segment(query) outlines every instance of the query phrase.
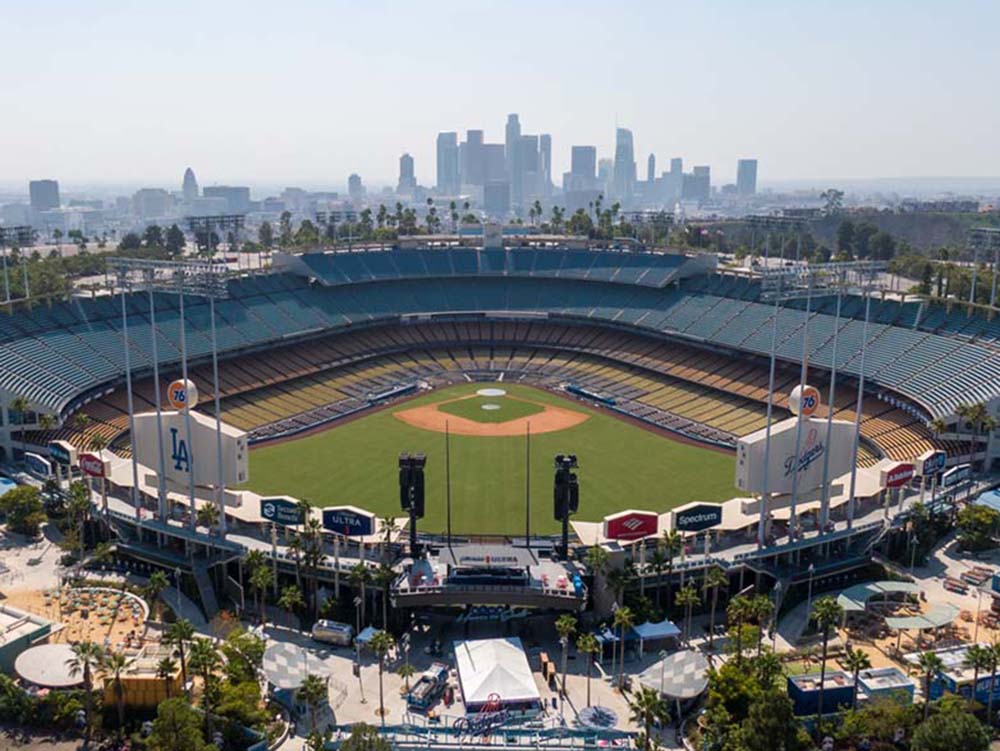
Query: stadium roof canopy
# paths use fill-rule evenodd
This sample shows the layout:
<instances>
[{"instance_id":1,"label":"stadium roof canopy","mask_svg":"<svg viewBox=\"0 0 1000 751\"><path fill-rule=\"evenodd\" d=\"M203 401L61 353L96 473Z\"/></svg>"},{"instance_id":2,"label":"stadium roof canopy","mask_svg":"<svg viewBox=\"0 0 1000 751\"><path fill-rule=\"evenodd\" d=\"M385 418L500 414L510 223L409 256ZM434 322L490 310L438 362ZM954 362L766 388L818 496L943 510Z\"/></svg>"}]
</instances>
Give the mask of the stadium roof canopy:
<instances>
[{"instance_id":1,"label":"stadium roof canopy","mask_svg":"<svg viewBox=\"0 0 1000 751\"><path fill-rule=\"evenodd\" d=\"M540 702L540 695L532 674L520 638L512 637L492 639L456 641L454 645L460 685L466 707L487 704L493 695L498 696L503 704Z\"/></svg>"},{"instance_id":2,"label":"stadium roof canopy","mask_svg":"<svg viewBox=\"0 0 1000 751\"><path fill-rule=\"evenodd\" d=\"M846 589L837 596L837 603L847 612L865 612L867 600L875 596L881 595L885 597L892 594L906 594L919 595L921 589L917 584L909 582L889 581L882 581L878 582L859 584Z\"/></svg>"},{"instance_id":3,"label":"stadium roof canopy","mask_svg":"<svg viewBox=\"0 0 1000 751\"><path fill-rule=\"evenodd\" d=\"M944 603L933 606L925 613L913 616L897 617L886 617L885 622L888 627L897 630L925 630L939 628L946 626L953 622L960 612L958 607L951 604Z\"/></svg>"}]
</instances>

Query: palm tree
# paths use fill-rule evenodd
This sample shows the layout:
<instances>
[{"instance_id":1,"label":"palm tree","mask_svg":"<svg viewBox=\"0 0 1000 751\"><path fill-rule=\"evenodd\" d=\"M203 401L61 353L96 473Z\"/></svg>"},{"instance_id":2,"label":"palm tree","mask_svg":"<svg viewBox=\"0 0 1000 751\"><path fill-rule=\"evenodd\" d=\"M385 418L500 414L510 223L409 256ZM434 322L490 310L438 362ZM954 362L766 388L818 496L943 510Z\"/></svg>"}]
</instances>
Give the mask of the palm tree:
<instances>
[{"instance_id":1,"label":"palm tree","mask_svg":"<svg viewBox=\"0 0 1000 751\"><path fill-rule=\"evenodd\" d=\"M416 673L416 669L410 662L406 662L399 666L396 672L404 679L404 687L407 694L410 692L410 685L409 680Z\"/></svg>"},{"instance_id":2,"label":"palm tree","mask_svg":"<svg viewBox=\"0 0 1000 751\"><path fill-rule=\"evenodd\" d=\"M298 690L297 695L308 708L310 721L310 728L312 734L316 731L316 712L328 694L327 689L327 684L318 675L308 674L304 678L302 683Z\"/></svg>"},{"instance_id":3,"label":"palm tree","mask_svg":"<svg viewBox=\"0 0 1000 751\"><path fill-rule=\"evenodd\" d=\"M591 706L591 676L594 663L594 656L600 651L600 644L594 635L589 633L584 633L579 636L576 646L579 653L587 654L587 706Z\"/></svg>"},{"instance_id":4,"label":"palm tree","mask_svg":"<svg viewBox=\"0 0 1000 751\"><path fill-rule=\"evenodd\" d=\"M158 620L162 620L162 606L159 597L163 590L169 587L169 581L165 573L161 569L153 572L144 588L145 594L147 598L154 607Z\"/></svg>"},{"instance_id":5,"label":"palm tree","mask_svg":"<svg viewBox=\"0 0 1000 751\"><path fill-rule=\"evenodd\" d=\"M95 670L100 666L103 658L103 651L100 646L92 642L86 641L77 643L72 645L72 657L67 661L66 666L71 676L82 675L85 698L85 708L86 722L84 746L88 746L90 741L93 705L93 678Z\"/></svg>"},{"instance_id":6,"label":"palm tree","mask_svg":"<svg viewBox=\"0 0 1000 751\"><path fill-rule=\"evenodd\" d=\"M254 571L260 568L269 565L268 558L262 550L255 549L250 551L243 557L243 564L240 569L241 579L241 586L246 587Z\"/></svg>"},{"instance_id":7,"label":"palm tree","mask_svg":"<svg viewBox=\"0 0 1000 751\"><path fill-rule=\"evenodd\" d=\"M773 685L775 680L784 673L784 668L780 658L773 651L769 650L756 657L753 661L753 665L757 679L761 686L769 690Z\"/></svg>"},{"instance_id":8,"label":"palm tree","mask_svg":"<svg viewBox=\"0 0 1000 751\"><path fill-rule=\"evenodd\" d=\"M217 693L217 678L216 674L223 662L210 638L197 637L192 640L190 652L190 662L192 670L202 679L202 699L205 716L205 737L211 736L211 716Z\"/></svg>"},{"instance_id":9,"label":"palm tree","mask_svg":"<svg viewBox=\"0 0 1000 751\"><path fill-rule=\"evenodd\" d=\"M920 654L918 657L917 664L924 677L924 703L923 718L926 722L929 713L930 701L930 691L931 683L935 675L944 668L943 662L939 656L933 652L928 651Z\"/></svg>"},{"instance_id":10,"label":"palm tree","mask_svg":"<svg viewBox=\"0 0 1000 751\"><path fill-rule=\"evenodd\" d=\"M381 593L382 605L382 625L383 629L388 629L387 610L387 605L389 597L389 590L392 583L397 577L396 572L389 566L383 563L376 570L373 577L374 581L378 586Z\"/></svg>"},{"instance_id":11,"label":"palm tree","mask_svg":"<svg viewBox=\"0 0 1000 751\"><path fill-rule=\"evenodd\" d=\"M607 573L606 580L607 586L612 592L616 602L621 603L623 599L624 592L633 579L633 571L627 566L623 568L616 568L612 569Z\"/></svg>"},{"instance_id":12,"label":"palm tree","mask_svg":"<svg viewBox=\"0 0 1000 751\"><path fill-rule=\"evenodd\" d=\"M371 579L371 572L363 562L358 562L351 570L349 576L349 580L353 588L358 591L361 599L360 614L361 624L366 625L365 611L366 597L366 585Z\"/></svg>"},{"instance_id":13,"label":"palm tree","mask_svg":"<svg viewBox=\"0 0 1000 751\"><path fill-rule=\"evenodd\" d=\"M107 437L100 433L96 433L90 437L89 446L91 450L99 454L102 451L107 447L109 442Z\"/></svg>"},{"instance_id":14,"label":"palm tree","mask_svg":"<svg viewBox=\"0 0 1000 751\"><path fill-rule=\"evenodd\" d=\"M758 628L757 639L757 648L756 652L758 657L761 655L765 623L770 619L774 609L774 604L770 598L766 595L756 595L750 601L750 616L756 620Z\"/></svg>"},{"instance_id":15,"label":"palm tree","mask_svg":"<svg viewBox=\"0 0 1000 751\"><path fill-rule=\"evenodd\" d=\"M975 702L979 675L982 670L989 669L992 658L990 652L990 648L979 644L972 644L966 650L964 662L964 667L973 669L974 673L974 678L972 684L972 694L971 699Z\"/></svg>"},{"instance_id":16,"label":"palm tree","mask_svg":"<svg viewBox=\"0 0 1000 751\"><path fill-rule=\"evenodd\" d=\"M628 704L631 714L631 721L643 727L643 751L650 751L652 746L650 737L652 726L658 722L665 722L668 716L667 704L658 692L647 687L641 687L639 692L635 694Z\"/></svg>"},{"instance_id":17,"label":"palm tree","mask_svg":"<svg viewBox=\"0 0 1000 751\"><path fill-rule=\"evenodd\" d=\"M811 617L816 623L822 634L822 647L820 684L818 696L818 714L817 733L823 716L823 703L825 684L825 678L830 629L842 619L844 611L834 598L829 596L825 596L816 600L812 606Z\"/></svg>"},{"instance_id":18,"label":"palm tree","mask_svg":"<svg viewBox=\"0 0 1000 751\"><path fill-rule=\"evenodd\" d=\"M250 578L250 582L255 594L255 599L258 611L260 623L265 625L265 605L266 599L264 595L267 589L272 586L273 580L273 575L270 569L265 566L261 566L253 571Z\"/></svg>"},{"instance_id":19,"label":"palm tree","mask_svg":"<svg viewBox=\"0 0 1000 751\"><path fill-rule=\"evenodd\" d=\"M41 414L38 418L38 426L41 430L46 431L52 430L58 422L55 417L49 414Z\"/></svg>"},{"instance_id":20,"label":"palm tree","mask_svg":"<svg viewBox=\"0 0 1000 751\"><path fill-rule=\"evenodd\" d=\"M667 586L668 590L667 609L667 615L668 619L672 610L672 580L675 557L680 554L683 549L683 539L679 531L670 529L672 530L664 530L662 537L662 544L663 550L667 558Z\"/></svg>"},{"instance_id":21,"label":"palm tree","mask_svg":"<svg viewBox=\"0 0 1000 751\"><path fill-rule=\"evenodd\" d=\"M119 738L123 734L125 718L124 689L121 678L122 673L132 664L131 660L121 653L112 653L105 656L101 664L101 673L105 680L111 678L118 717L119 729L118 727Z\"/></svg>"},{"instance_id":22,"label":"palm tree","mask_svg":"<svg viewBox=\"0 0 1000 751\"><path fill-rule=\"evenodd\" d=\"M192 624L187 619L179 619L168 627L165 636L165 640L169 645L176 646L182 673L182 683L186 691L187 689L188 679L186 657L186 644L192 640L195 632Z\"/></svg>"},{"instance_id":23,"label":"palm tree","mask_svg":"<svg viewBox=\"0 0 1000 751\"><path fill-rule=\"evenodd\" d=\"M284 588L276 604L282 609L293 614L305 606L305 601L300 589L297 586L293 585Z\"/></svg>"},{"instance_id":24,"label":"palm tree","mask_svg":"<svg viewBox=\"0 0 1000 751\"><path fill-rule=\"evenodd\" d=\"M301 591L302 587L301 564L301 556L303 549L303 541L300 535L289 529L286 529L286 547L292 556L295 568L296 585Z\"/></svg>"},{"instance_id":25,"label":"palm tree","mask_svg":"<svg viewBox=\"0 0 1000 751\"><path fill-rule=\"evenodd\" d=\"M604 548L596 544L589 548L584 558L585 565L591 572L595 579L602 576L606 573L609 558L609 554Z\"/></svg>"},{"instance_id":26,"label":"palm tree","mask_svg":"<svg viewBox=\"0 0 1000 751\"><path fill-rule=\"evenodd\" d=\"M728 577L720 567L716 566L712 566L706 572L704 585L703 589L711 591L709 646L710 651L714 651L714 630L719 587L728 587Z\"/></svg>"},{"instance_id":27,"label":"palm tree","mask_svg":"<svg viewBox=\"0 0 1000 751\"><path fill-rule=\"evenodd\" d=\"M370 643L371 648L378 659L379 675L379 713L384 727L385 721L385 715L383 685L383 674L386 654L387 655L395 645L395 640L389 632L382 630L378 630L373 636Z\"/></svg>"},{"instance_id":28,"label":"palm tree","mask_svg":"<svg viewBox=\"0 0 1000 751\"><path fill-rule=\"evenodd\" d=\"M667 557L663 550L662 545L657 544L650 556L649 567L654 572L656 577L655 604L657 612L660 612L661 598L661 586L662 574L667 562Z\"/></svg>"},{"instance_id":29,"label":"palm tree","mask_svg":"<svg viewBox=\"0 0 1000 751\"><path fill-rule=\"evenodd\" d=\"M621 647L620 654L621 657L620 666L619 688L624 688L624 665L625 639L626 631L634 625L634 619L632 611L627 607L620 607L614 612L613 623L618 630Z\"/></svg>"},{"instance_id":30,"label":"palm tree","mask_svg":"<svg viewBox=\"0 0 1000 751\"><path fill-rule=\"evenodd\" d=\"M395 519L391 514L384 516L380 521L380 529L382 537L381 544L381 554L384 561L388 562L389 545L391 544L394 534L398 529Z\"/></svg>"},{"instance_id":31,"label":"palm tree","mask_svg":"<svg viewBox=\"0 0 1000 751\"><path fill-rule=\"evenodd\" d=\"M28 411L30 407L30 403L26 397L22 396L16 396L9 401L8 408L8 413L17 413L19 419L18 426L18 432L22 447L22 462L26 451L26 428L25 424Z\"/></svg>"},{"instance_id":32,"label":"palm tree","mask_svg":"<svg viewBox=\"0 0 1000 751\"><path fill-rule=\"evenodd\" d=\"M577 626L576 621L573 615L567 613L560 616L555 622L555 626L562 648L562 668L561 695L564 700L566 696L566 671L568 647L571 638L576 631Z\"/></svg>"},{"instance_id":33,"label":"palm tree","mask_svg":"<svg viewBox=\"0 0 1000 751\"><path fill-rule=\"evenodd\" d=\"M730 600L727 609L727 619L730 624L730 629L735 630L736 638L735 652L737 661L742 660L742 656L743 646L742 642L743 632L743 625L751 616L751 610L752 608L750 599L743 595L737 595Z\"/></svg>"},{"instance_id":34,"label":"palm tree","mask_svg":"<svg viewBox=\"0 0 1000 751\"><path fill-rule=\"evenodd\" d=\"M158 662L156 674L158 678L164 680L165 694L167 699L171 698L171 689L173 677L177 669L177 662L170 657L165 657Z\"/></svg>"},{"instance_id":35,"label":"palm tree","mask_svg":"<svg viewBox=\"0 0 1000 751\"><path fill-rule=\"evenodd\" d=\"M857 708L859 674L861 671L871 668L871 662L869 656L862 650L848 648L844 658L844 666L853 673L853 689L852 710Z\"/></svg>"},{"instance_id":36,"label":"palm tree","mask_svg":"<svg viewBox=\"0 0 1000 751\"><path fill-rule=\"evenodd\" d=\"M686 642L690 640L690 631L692 616L692 611L695 606L699 605L701 601L697 591L694 586L688 584L677 593L676 603L685 609L685 622L684 637Z\"/></svg>"},{"instance_id":37,"label":"palm tree","mask_svg":"<svg viewBox=\"0 0 1000 751\"><path fill-rule=\"evenodd\" d=\"M206 503L196 510L196 521L199 526L203 526L211 531L217 524L219 520L219 514L218 507L213 503Z\"/></svg>"},{"instance_id":38,"label":"palm tree","mask_svg":"<svg viewBox=\"0 0 1000 751\"><path fill-rule=\"evenodd\" d=\"M992 711L993 701L996 679L997 668L1000 663L1000 642L995 642L988 648L989 652L990 690L988 699L987 714L988 721L992 724L993 720Z\"/></svg>"}]
</instances>

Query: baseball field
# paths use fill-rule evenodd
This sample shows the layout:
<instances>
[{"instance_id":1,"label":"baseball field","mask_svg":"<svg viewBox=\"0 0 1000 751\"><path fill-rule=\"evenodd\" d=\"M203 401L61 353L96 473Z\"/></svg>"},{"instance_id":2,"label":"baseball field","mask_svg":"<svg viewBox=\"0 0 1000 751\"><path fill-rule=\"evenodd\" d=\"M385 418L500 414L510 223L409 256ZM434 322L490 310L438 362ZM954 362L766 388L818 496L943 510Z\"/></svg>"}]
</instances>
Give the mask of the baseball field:
<instances>
[{"instance_id":1,"label":"baseball field","mask_svg":"<svg viewBox=\"0 0 1000 751\"><path fill-rule=\"evenodd\" d=\"M465 384L432 391L318 433L254 449L250 457L250 481L245 487L262 494L286 494L322 506L354 504L381 515L400 514L397 472L398 454L402 451L426 453L426 514L420 528L431 533L446 529L446 431L449 436L452 520L453 531L463 533L523 534L525 528L527 435L530 428L530 500L532 533L556 533L559 525L552 518L553 457L559 453L575 453L579 459L580 510L576 518L595 521L614 511L633 508L661 511L692 501L722 501L734 496L734 455L675 440L620 419L610 413L541 389L499 382Z\"/></svg>"}]
</instances>

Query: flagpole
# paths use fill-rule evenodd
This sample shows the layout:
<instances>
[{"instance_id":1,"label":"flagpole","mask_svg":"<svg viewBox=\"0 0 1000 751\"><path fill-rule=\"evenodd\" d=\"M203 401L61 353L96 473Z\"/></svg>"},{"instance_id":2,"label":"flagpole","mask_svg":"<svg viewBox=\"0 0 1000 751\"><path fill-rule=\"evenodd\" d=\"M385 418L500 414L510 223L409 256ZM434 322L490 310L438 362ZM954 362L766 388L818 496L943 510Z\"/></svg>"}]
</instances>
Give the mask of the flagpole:
<instances>
[{"instance_id":1,"label":"flagpole","mask_svg":"<svg viewBox=\"0 0 1000 751\"><path fill-rule=\"evenodd\" d=\"M526 421L526 444L525 467L525 500L526 504L525 533L525 539L526 547L530 552L530 449L530 421Z\"/></svg>"},{"instance_id":2,"label":"flagpole","mask_svg":"<svg viewBox=\"0 0 1000 751\"><path fill-rule=\"evenodd\" d=\"M446 469L446 503L447 525L447 543L450 550L452 541L451 497L450 472L450 439L449 420L445 421L445 447Z\"/></svg>"}]
</instances>

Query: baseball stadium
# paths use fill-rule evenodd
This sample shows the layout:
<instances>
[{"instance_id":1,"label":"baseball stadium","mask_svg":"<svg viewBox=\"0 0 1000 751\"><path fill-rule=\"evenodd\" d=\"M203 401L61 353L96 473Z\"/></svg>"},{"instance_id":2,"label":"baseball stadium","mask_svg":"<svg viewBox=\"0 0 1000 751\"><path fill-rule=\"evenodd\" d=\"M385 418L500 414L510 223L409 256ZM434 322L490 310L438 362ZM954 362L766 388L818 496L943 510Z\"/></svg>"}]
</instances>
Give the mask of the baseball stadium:
<instances>
[{"instance_id":1,"label":"baseball stadium","mask_svg":"<svg viewBox=\"0 0 1000 751\"><path fill-rule=\"evenodd\" d=\"M864 558L902 504L890 510L899 479L941 491L969 477L972 467L989 466L988 442L959 418L963 405L980 401L994 409L1000 392L1000 322L969 305L941 304L879 288L877 264L794 265L769 271L720 268L717 256L598 244L580 238L504 235L422 237L394 245L276 254L270 268L241 273L201 261L113 263L106 291L0 314L0 387L4 395L0 448L6 457L45 459L57 478L86 459L106 493L100 511L121 551L189 572L207 611L232 592L240 554L258 548L288 563L274 530L314 520L324 528L331 579L381 544L405 552L405 541L478 543L553 550L552 565L568 566L592 545L634 542L672 527L691 536L689 567L725 560L727 571L780 577L790 554L817 545L839 562ZM545 607L581 608L582 589L557 592L547 586L516 602ZM572 456L573 502L553 501L553 460ZM420 594L405 575L394 589L397 606L447 604L440 592ZM403 454L420 456L420 489L403 481Z\"/></svg>"}]
</instances>

